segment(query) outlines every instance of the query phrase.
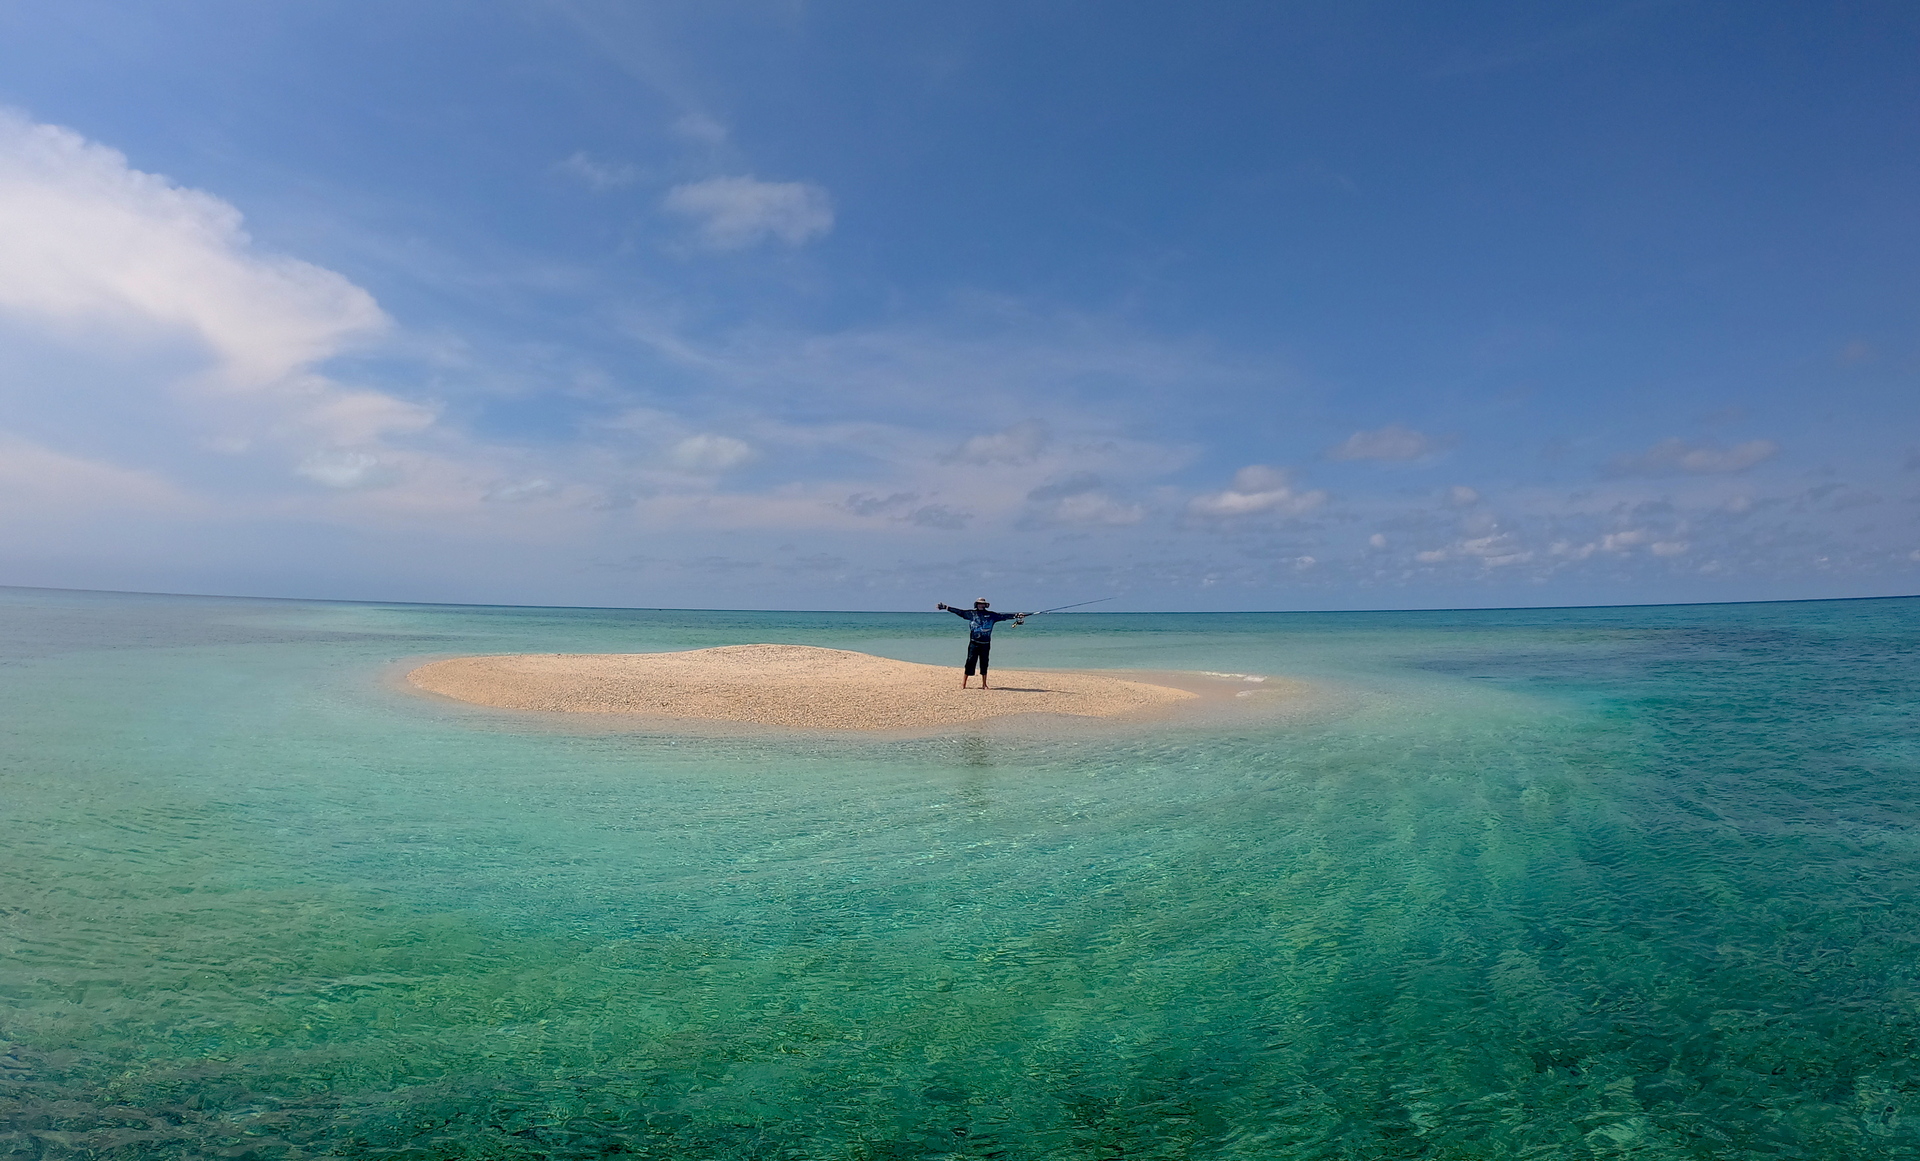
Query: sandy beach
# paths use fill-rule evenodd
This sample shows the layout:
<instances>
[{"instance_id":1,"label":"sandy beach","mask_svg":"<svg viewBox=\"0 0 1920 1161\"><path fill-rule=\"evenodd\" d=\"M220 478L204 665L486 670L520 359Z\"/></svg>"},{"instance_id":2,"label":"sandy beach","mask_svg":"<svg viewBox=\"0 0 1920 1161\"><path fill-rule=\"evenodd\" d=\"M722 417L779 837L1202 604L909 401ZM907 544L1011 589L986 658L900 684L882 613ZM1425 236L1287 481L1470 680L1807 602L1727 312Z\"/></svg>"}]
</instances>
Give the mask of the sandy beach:
<instances>
[{"instance_id":1,"label":"sandy beach","mask_svg":"<svg viewBox=\"0 0 1920 1161\"><path fill-rule=\"evenodd\" d=\"M1142 718L1196 699L1198 694L1170 686L1087 673L1026 670L994 671L992 689L960 689L958 668L911 663L849 651L796 645L752 644L667 653L631 654L529 654L451 658L418 667L406 676L414 687L457 700L506 709L596 714L626 714L798 728L875 731L932 728L1018 715L1042 714L1111 719Z\"/></svg>"}]
</instances>

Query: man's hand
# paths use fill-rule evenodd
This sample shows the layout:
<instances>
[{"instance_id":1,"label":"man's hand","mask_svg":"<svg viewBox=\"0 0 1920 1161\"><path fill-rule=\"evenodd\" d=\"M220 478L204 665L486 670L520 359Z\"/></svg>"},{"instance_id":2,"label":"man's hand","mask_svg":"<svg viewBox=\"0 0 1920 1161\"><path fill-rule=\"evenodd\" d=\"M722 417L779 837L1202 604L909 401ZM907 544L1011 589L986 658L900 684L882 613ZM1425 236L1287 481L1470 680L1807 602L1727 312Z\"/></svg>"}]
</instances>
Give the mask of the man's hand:
<instances>
[{"instance_id":1,"label":"man's hand","mask_svg":"<svg viewBox=\"0 0 1920 1161\"><path fill-rule=\"evenodd\" d=\"M944 611L948 609L947 603L941 602L936 605L936 611Z\"/></svg>"}]
</instances>

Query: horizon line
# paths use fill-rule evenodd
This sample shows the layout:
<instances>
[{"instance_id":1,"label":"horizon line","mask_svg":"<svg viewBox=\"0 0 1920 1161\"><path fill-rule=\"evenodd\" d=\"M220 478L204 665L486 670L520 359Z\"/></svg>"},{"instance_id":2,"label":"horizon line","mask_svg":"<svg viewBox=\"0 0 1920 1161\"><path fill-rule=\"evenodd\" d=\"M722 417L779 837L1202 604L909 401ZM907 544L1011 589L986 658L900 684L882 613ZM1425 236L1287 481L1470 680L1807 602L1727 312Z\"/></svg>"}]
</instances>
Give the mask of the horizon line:
<instances>
[{"instance_id":1,"label":"horizon line","mask_svg":"<svg viewBox=\"0 0 1920 1161\"><path fill-rule=\"evenodd\" d=\"M104 589L0 584L0 590L162 597L207 600L270 601L299 603L440 608L653 612L770 613L880 615L909 615L919 610L879 609L816 609L510 604L471 602L388 600ZM1587 604L1414 607L1360 609L1116 610L1090 611L1073 615L1166 615L1190 616L1241 615L1330 615L1339 614L1495 612L1677 608L1917 599L1920 593L1834 597L1782 598L1750 600L1637 602Z\"/></svg>"}]
</instances>

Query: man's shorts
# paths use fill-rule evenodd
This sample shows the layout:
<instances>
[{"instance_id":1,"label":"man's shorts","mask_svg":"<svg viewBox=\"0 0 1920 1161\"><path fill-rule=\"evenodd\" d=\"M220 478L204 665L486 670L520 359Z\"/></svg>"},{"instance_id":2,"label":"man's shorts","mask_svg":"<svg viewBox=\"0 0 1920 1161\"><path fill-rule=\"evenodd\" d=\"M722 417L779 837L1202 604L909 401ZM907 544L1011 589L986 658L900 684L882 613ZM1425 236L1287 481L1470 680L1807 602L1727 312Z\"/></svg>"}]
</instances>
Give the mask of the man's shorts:
<instances>
[{"instance_id":1,"label":"man's shorts","mask_svg":"<svg viewBox=\"0 0 1920 1161\"><path fill-rule=\"evenodd\" d=\"M991 643L987 641L970 640L967 653L964 674L971 677L975 672L977 661L979 674L984 678L987 673Z\"/></svg>"}]
</instances>

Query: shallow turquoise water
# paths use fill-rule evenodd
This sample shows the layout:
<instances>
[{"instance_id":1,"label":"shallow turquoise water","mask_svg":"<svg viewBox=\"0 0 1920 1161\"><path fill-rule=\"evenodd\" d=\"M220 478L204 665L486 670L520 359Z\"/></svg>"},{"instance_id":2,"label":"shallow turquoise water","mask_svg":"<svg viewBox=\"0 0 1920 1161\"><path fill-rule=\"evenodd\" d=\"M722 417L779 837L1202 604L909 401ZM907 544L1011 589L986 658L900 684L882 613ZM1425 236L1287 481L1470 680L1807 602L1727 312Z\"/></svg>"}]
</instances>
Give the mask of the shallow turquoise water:
<instances>
[{"instance_id":1,"label":"shallow turquoise water","mask_svg":"<svg viewBox=\"0 0 1920 1161\"><path fill-rule=\"evenodd\" d=\"M1332 691L1328 711L1304 719L1090 739L955 733L916 741L768 736L731 741L537 725L395 693L396 662L457 652L664 650L757 640L825 644L923 661L955 661L961 639L946 616L544 610L265 602L0 589L0 1157L280 1157L1175 1158L1866 1157L1920 1153L1920 600L1523 612L1052 617L1003 643L1000 663L1299 674Z\"/></svg>"}]
</instances>

